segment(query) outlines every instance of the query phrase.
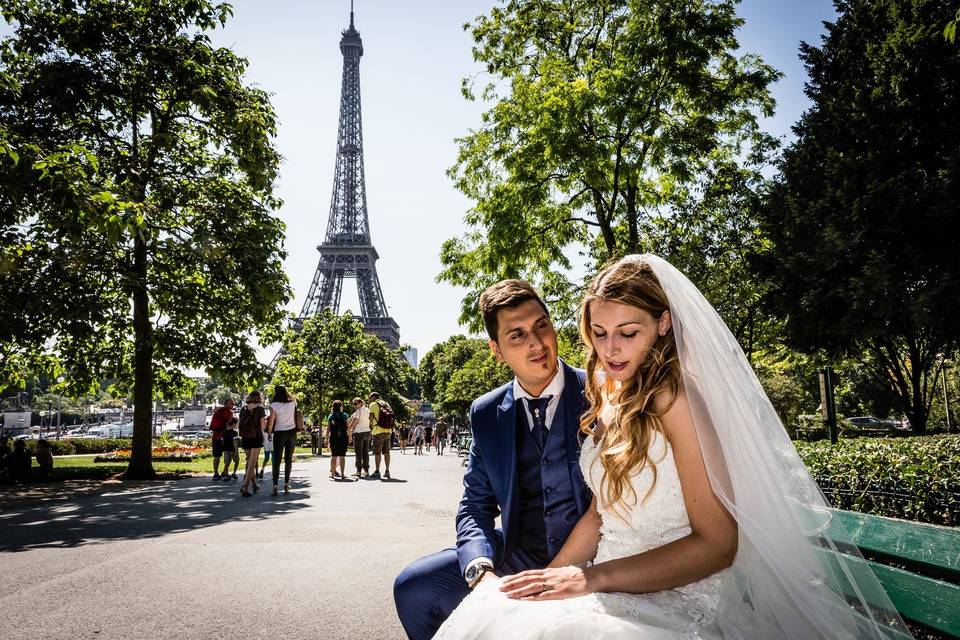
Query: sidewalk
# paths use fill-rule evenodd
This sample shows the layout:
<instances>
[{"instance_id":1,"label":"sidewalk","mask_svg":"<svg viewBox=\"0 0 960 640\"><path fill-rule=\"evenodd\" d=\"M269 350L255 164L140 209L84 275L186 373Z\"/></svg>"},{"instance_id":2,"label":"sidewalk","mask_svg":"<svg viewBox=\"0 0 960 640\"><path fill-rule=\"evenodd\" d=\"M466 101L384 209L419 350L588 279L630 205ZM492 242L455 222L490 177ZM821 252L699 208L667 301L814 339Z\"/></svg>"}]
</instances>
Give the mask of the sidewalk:
<instances>
[{"instance_id":1,"label":"sidewalk","mask_svg":"<svg viewBox=\"0 0 960 640\"><path fill-rule=\"evenodd\" d=\"M9 612L8 623L0 627L0 638L230 638L391 640L404 637L392 603L392 578L411 560L454 543L454 514L462 489L462 460L454 455L404 455L393 452L392 481L335 482L328 479L329 457L294 463L292 495L269 497L270 473L261 492L252 498L239 498L239 483L213 483L209 475L132 487L111 487L99 494L0 512L0 558L6 578L0 585L0 607Z\"/></svg>"}]
</instances>

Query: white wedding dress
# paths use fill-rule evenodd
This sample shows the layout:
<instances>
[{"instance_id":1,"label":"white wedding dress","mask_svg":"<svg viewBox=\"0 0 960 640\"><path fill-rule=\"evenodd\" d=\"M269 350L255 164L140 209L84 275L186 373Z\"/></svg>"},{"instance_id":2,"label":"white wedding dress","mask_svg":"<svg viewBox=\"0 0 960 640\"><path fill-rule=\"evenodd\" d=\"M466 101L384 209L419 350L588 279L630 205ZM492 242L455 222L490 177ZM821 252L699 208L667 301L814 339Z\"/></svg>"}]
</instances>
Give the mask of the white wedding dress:
<instances>
[{"instance_id":1,"label":"white wedding dress","mask_svg":"<svg viewBox=\"0 0 960 640\"><path fill-rule=\"evenodd\" d=\"M722 574L716 574L692 584L664 591L644 594L596 593L570 599L535 602L508 599L499 589L499 580L485 580L463 601L434 636L434 640L541 640L649 640L712 639L723 637L714 623L715 612L720 602ZM657 474L653 490L647 496L653 477L653 471L647 466L631 479L639 504L621 516L601 508L601 538L594 563L635 555L684 537L691 532L671 447L663 435L658 433L650 447L650 459L655 462ZM594 493L598 495L603 467L597 460L598 448L589 437L584 443L580 459L583 474Z\"/></svg>"}]
</instances>

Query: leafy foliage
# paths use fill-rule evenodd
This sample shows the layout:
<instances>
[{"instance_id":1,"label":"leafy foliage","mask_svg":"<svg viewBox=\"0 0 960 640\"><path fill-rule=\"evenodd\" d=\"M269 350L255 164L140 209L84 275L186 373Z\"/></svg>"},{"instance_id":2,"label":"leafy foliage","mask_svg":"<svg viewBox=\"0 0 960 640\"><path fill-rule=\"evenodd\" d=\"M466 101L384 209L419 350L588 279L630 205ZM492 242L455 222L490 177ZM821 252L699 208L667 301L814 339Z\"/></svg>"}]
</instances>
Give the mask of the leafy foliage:
<instances>
[{"instance_id":1,"label":"leafy foliage","mask_svg":"<svg viewBox=\"0 0 960 640\"><path fill-rule=\"evenodd\" d=\"M271 141L277 122L266 92L243 84L247 62L228 49L214 49L207 34L230 17L230 5L204 0L9 0L2 11L15 34L0 49L0 125L8 153L0 162L0 297L9 314L0 337L4 368L48 366L64 372L77 395L95 387L101 379L114 379L119 393L133 389L135 433L130 475L150 475L150 406L156 392L167 395L188 384L184 369L201 367L228 380L253 380L261 373L252 336L271 342L279 336L289 289L282 266L284 226L271 212L281 203L272 195L280 159Z\"/></svg>"},{"instance_id":2,"label":"leafy foliage","mask_svg":"<svg viewBox=\"0 0 960 640\"><path fill-rule=\"evenodd\" d=\"M438 414L453 414L465 417L474 399L512 379L512 374L507 366L497 361L486 340L478 338L468 338L462 335L456 335L434 346L421 360L418 373L425 399L433 405Z\"/></svg>"},{"instance_id":3,"label":"leafy foliage","mask_svg":"<svg viewBox=\"0 0 960 640\"><path fill-rule=\"evenodd\" d=\"M813 104L794 128L798 140L783 154L780 175L761 214L761 230L771 241L758 265L769 278L768 300L786 320L785 335L791 345L810 353L824 349L830 356L858 358L880 384L896 393L901 408L917 431L924 431L942 354L956 350L960 327L955 301L960 298L960 123L960 51L944 42L937 31L949 9L946 0L882 0L875 2L836 2L840 14L819 48L804 43L801 50L810 78L806 91Z\"/></svg>"},{"instance_id":4,"label":"leafy foliage","mask_svg":"<svg viewBox=\"0 0 960 640\"><path fill-rule=\"evenodd\" d=\"M836 446L824 441L811 443L795 442L798 452L814 478L835 507L868 513L950 526L960 525L960 435L944 435L893 439L863 439L841 440Z\"/></svg>"},{"instance_id":5,"label":"leafy foliage","mask_svg":"<svg viewBox=\"0 0 960 640\"><path fill-rule=\"evenodd\" d=\"M322 422L330 412L332 401L341 399L349 412L352 397L366 398L371 391L377 391L391 406L399 419L407 419L409 412L403 397L413 372L403 355L404 348L393 350L377 337L364 331L362 324L349 315L336 316L329 309L305 321L298 331L288 331L283 342L286 355L278 363L273 379L273 384L283 384L297 397L304 414Z\"/></svg>"},{"instance_id":6,"label":"leafy foliage","mask_svg":"<svg viewBox=\"0 0 960 640\"><path fill-rule=\"evenodd\" d=\"M733 0L659 2L652 0L555 0L533 3L511 0L466 26L474 40L473 58L485 64L492 80L479 95L493 106L483 114L483 126L460 139L458 161L449 172L457 188L476 203L465 219L472 229L465 237L447 240L440 255L445 267L439 278L471 289L462 306L461 322L479 331L476 303L481 289L504 277L524 277L539 283L559 319L573 318L578 286L568 275L575 266L574 251L597 266L613 258L663 245L648 238L659 234L685 233L686 218L693 212L724 225L732 207L759 178L758 162L773 144L757 127L757 114L769 114L774 106L767 87L779 74L752 55L735 56L737 19ZM464 96L475 100L474 87L465 80Z\"/></svg>"}]
</instances>

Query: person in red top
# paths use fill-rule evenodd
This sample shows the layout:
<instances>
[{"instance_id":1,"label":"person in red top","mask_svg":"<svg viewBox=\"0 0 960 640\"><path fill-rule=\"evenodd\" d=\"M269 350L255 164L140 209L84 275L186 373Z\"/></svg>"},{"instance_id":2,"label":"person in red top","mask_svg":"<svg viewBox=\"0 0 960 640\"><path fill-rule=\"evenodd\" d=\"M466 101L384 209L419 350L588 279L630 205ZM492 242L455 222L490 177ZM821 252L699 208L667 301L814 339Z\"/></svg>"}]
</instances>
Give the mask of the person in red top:
<instances>
[{"instance_id":1,"label":"person in red top","mask_svg":"<svg viewBox=\"0 0 960 640\"><path fill-rule=\"evenodd\" d=\"M227 423L233 418L233 411L235 403L232 398L227 398L224 402L224 406L216 410L212 416L209 428L212 432L213 474L213 480L218 480L221 478L219 470L222 455L223 439L223 435L227 427Z\"/></svg>"}]
</instances>

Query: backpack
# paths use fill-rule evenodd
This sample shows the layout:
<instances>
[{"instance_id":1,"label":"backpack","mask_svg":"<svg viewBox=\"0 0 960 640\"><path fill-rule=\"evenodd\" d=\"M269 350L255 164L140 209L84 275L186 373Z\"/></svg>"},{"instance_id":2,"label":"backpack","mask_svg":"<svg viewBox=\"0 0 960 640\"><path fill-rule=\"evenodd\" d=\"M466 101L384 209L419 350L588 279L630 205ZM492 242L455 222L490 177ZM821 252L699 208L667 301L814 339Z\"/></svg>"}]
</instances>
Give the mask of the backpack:
<instances>
[{"instance_id":1,"label":"backpack","mask_svg":"<svg viewBox=\"0 0 960 640\"><path fill-rule=\"evenodd\" d=\"M389 404L383 401L378 401L380 408L377 420L377 427L384 429L393 429L395 426L395 415Z\"/></svg>"},{"instance_id":2,"label":"backpack","mask_svg":"<svg viewBox=\"0 0 960 640\"><path fill-rule=\"evenodd\" d=\"M239 417L238 431L242 438L255 438L258 434L258 425L255 424L254 415L254 411L252 411L245 406L241 410Z\"/></svg>"}]
</instances>

